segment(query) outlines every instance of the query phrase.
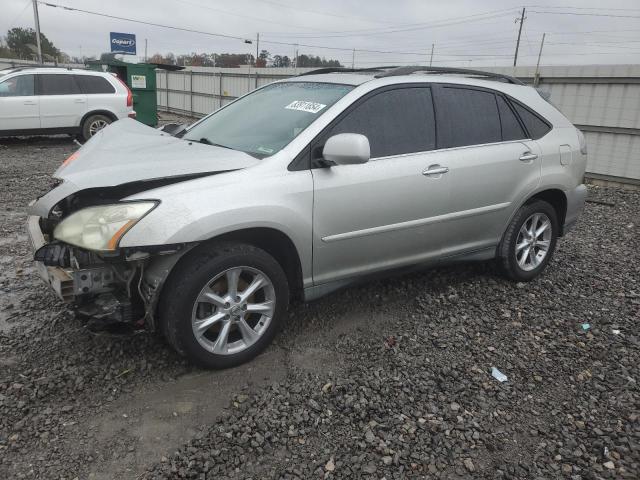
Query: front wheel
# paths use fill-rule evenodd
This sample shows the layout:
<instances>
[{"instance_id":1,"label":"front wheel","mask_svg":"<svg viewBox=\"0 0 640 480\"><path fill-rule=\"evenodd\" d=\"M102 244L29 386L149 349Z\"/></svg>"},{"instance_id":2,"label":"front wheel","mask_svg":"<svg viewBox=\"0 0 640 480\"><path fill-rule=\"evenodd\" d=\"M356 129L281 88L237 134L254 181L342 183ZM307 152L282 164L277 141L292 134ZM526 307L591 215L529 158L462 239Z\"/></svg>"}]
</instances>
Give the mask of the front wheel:
<instances>
[{"instance_id":1,"label":"front wheel","mask_svg":"<svg viewBox=\"0 0 640 480\"><path fill-rule=\"evenodd\" d=\"M509 278L516 281L530 281L537 277L544 269L550 260L555 249L559 229L556 211L550 204L542 200L536 200L520 208L509 225L498 250L499 264L503 273Z\"/></svg>"},{"instance_id":2,"label":"front wheel","mask_svg":"<svg viewBox=\"0 0 640 480\"><path fill-rule=\"evenodd\" d=\"M160 301L160 327L171 345L191 361L207 368L227 368L241 364L254 358L270 343L283 321L288 304L289 294L287 279L282 269L276 260L264 251L251 245L239 244L220 244L189 254L174 270L164 287Z\"/></svg>"}]
</instances>

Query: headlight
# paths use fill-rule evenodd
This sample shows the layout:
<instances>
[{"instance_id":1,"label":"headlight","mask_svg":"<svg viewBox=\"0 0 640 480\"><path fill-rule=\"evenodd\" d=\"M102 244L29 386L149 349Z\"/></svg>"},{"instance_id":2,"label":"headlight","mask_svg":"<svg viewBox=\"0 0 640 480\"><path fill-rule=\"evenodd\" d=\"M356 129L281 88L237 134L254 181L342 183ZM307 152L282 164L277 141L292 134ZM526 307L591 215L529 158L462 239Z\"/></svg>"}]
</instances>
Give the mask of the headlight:
<instances>
[{"instance_id":1,"label":"headlight","mask_svg":"<svg viewBox=\"0 0 640 480\"><path fill-rule=\"evenodd\" d=\"M77 211L58 224L54 230L53 236L57 239L73 245L91 250L102 251L114 251L117 247L120 240L128 230L156 206L157 202L142 201L90 207Z\"/></svg>"}]
</instances>

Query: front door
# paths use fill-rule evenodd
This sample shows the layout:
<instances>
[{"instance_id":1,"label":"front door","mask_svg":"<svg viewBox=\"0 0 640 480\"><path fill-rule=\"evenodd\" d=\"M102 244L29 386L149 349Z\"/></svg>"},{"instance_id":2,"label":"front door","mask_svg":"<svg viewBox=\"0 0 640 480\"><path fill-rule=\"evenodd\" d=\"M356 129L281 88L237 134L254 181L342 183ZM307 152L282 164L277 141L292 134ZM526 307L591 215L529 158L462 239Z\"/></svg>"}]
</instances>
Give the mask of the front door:
<instances>
[{"instance_id":1,"label":"front door","mask_svg":"<svg viewBox=\"0 0 640 480\"><path fill-rule=\"evenodd\" d=\"M449 195L447 173L438 173L440 153L435 150L435 123L430 88L412 85L375 92L363 98L341 115L312 147L312 157L319 157L324 143L330 136L340 133L357 133L365 135L369 139L371 150L370 162L359 165L339 165L312 169L314 185L313 244L313 276L316 285L353 276L426 261L437 258L442 245L442 235L438 217L446 212Z\"/></svg>"},{"instance_id":2,"label":"front door","mask_svg":"<svg viewBox=\"0 0 640 480\"><path fill-rule=\"evenodd\" d=\"M87 111L87 99L86 95L82 93L73 75L65 73L57 74L37 74L40 98L41 128L62 128L79 127L81 119Z\"/></svg>"},{"instance_id":3,"label":"front door","mask_svg":"<svg viewBox=\"0 0 640 480\"><path fill-rule=\"evenodd\" d=\"M0 80L0 131L15 130L28 130L40 128L39 99L35 94L34 85L34 75L25 74L11 77L5 80Z\"/></svg>"}]
</instances>

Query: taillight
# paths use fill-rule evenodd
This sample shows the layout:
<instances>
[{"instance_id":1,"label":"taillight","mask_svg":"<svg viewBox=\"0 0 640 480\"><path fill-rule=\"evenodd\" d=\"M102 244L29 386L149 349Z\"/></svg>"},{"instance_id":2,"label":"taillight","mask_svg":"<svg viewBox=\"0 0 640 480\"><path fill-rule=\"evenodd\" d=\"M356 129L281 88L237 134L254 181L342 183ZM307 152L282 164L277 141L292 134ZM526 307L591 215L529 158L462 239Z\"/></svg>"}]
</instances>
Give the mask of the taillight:
<instances>
[{"instance_id":1,"label":"taillight","mask_svg":"<svg viewBox=\"0 0 640 480\"><path fill-rule=\"evenodd\" d=\"M120 78L116 77L118 80L124 87L127 91L127 95L126 106L128 107L132 107L133 105L133 95L127 84Z\"/></svg>"}]
</instances>

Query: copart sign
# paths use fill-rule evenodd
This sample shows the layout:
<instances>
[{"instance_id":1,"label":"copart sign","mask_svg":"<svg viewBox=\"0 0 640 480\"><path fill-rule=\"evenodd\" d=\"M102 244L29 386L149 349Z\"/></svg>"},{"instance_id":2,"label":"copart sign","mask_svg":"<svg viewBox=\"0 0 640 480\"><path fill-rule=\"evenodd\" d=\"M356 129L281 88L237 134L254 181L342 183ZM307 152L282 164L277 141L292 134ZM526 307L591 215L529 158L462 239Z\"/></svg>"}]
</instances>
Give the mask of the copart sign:
<instances>
[{"instance_id":1,"label":"copart sign","mask_svg":"<svg viewBox=\"0 0 640 480\"><path fill-rule=\"evenodd\" d=\"M135 34L122 33L114 32L110 32L110 37L111 53L120 53L125 54L136 55L136 39Z\"/></svg>"}]
</instances>

